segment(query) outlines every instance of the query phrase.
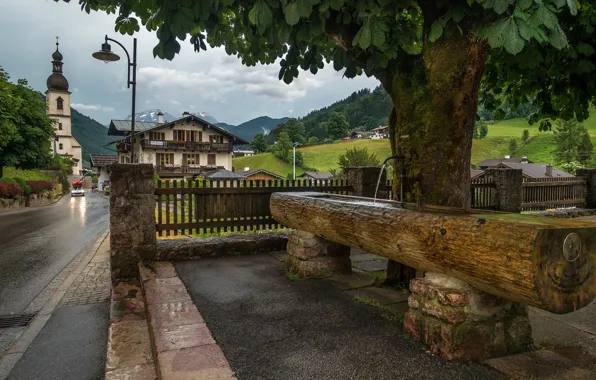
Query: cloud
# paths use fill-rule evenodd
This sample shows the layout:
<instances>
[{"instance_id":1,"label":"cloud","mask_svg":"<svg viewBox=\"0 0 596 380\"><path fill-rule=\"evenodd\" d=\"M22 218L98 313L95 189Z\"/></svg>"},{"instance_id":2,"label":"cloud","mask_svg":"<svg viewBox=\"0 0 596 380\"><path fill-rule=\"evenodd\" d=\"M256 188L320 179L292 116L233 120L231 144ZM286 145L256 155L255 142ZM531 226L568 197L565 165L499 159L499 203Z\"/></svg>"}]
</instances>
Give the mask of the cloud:
<instances>
[{"instance_id":1,"label":"cloud","mask_svg":"<svg viewBox=\"0 0 596 380\"><path fill-rule=\"evenodd\" d=\"M237 59L231 60L228 56L217 59L207 70L195 71L150 66L139 69L138 76L139 86L144 86L151 90L165 91L163 89L184 90L191 90L196 91L197 95L205 99L222 99L229 93L243 93L288 102L292 102L307 95L309 91L323 86L325 82L322 78L309 77L305 75L295 79L291 84L287 85L278 79L278 65L262 65L251 67L242 66Z\"/></svg>"},{"instance_id":2,"label":"cloud","mask_svg":"<svg viewBox=\"0 0 596 380\"><path fill-rule=\"evenodd\" d=\"M291 108L289 111L288 109L288 113L291 114L294 112Z\"/></svg>"},{"instance_id":3,"label":"cloud","mask_svg":"<svg viewBox=\"0 0 596 380\"><path fill-rule=\"evenodd\" d=\"M76 109L79 111L93 111L110 112L114 111L114 107L108 107L100 105L87 105L79 103L73 103L72 105L71 103L71 107Z\"/></svg>"}]
</instances>

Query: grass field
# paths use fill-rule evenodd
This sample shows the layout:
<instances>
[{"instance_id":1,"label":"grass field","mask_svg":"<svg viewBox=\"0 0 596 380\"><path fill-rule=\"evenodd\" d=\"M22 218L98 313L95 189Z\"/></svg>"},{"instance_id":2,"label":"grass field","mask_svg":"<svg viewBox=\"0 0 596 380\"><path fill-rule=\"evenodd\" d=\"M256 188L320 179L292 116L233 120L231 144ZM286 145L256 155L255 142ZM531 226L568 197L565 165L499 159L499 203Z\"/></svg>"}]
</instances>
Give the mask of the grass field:
<instances>
[{"instance_id":1,"label":"grass field","mask_svg":"<svg viewBox=\"0 0 596 380\"><path fill-rule=\"evenodd\" d=\"M36 170L23 170L10 167L4 167L3 172L3 178L14 178L16 177L24 179L25 181L34 180L53 180L50 176L43 174Z\"/></svg>"},{"instance_id":2,"label":"grass field","mask_svg":"<svg viewBox=\"0 0 596 380\"><path fill-rule=\"evenodd\" d=\"M552 131L542 132L538 130L539 124L529 125L525 119L520 118L501 121L490 125L487 138L473 141L472 152L472 163L476 163L489 158L501 158L511 153L509 149L510 139L515 138L519 147L512 155L517 157L526 156L535 163L551 163L553 159L553 152L555 145L554 133ZM338 159L346 150L356 147L367 147L369 151L376 154L382 160L391 155L389 140L356 140L298 148L303 155L304 166L316 169L320 171L327 171L338 168ZM284 176L292 172L292 166L279 160L269 153L234 159L234 165L238 171L245 166L253 168L262 168ZM596 147L596 116L585 121L585 125L592 137L592 142ZM521 136L524 129L528 129L530 138L527 144L523 145L521 141ZM297 173L301 173L305 170L297 168Z\"/></svg>"}]
</instances>

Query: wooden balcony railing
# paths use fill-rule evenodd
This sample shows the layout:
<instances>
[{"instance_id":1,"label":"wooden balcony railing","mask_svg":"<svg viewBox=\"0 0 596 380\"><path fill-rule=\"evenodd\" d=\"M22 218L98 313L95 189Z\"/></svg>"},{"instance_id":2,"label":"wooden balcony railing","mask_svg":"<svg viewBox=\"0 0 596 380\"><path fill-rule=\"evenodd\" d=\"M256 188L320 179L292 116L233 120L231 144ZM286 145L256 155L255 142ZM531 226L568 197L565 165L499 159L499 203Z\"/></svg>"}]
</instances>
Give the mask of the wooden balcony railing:
<instances>
[{"instance_id":1,"label":"wooden balcony railing","mask_svg":"<svg viewBox=\"0 0 596 380\"><path fill-rule=\"evenodd\" d=\"M202 151L207 152L211 151L228 152L232 152L233 148L233 143L220 143L198 142L173 141L171 140L155 140L143 139L140 146L144 149L161 149L195 151Z\"/></svg>"},{"instance_id":2,"label":"wooden balcony railing","mask_svg":"<svg viewBox=\"0 0 596 380\"><path fill-rule=\"evenodd\" d=\"M200 174L207 170L211 170L219 168L223 168L214 165L200 166L195 165L195 166L170 165L169 165L157 165L154 167L156 174Z\"/></svg>"}]
</instances>

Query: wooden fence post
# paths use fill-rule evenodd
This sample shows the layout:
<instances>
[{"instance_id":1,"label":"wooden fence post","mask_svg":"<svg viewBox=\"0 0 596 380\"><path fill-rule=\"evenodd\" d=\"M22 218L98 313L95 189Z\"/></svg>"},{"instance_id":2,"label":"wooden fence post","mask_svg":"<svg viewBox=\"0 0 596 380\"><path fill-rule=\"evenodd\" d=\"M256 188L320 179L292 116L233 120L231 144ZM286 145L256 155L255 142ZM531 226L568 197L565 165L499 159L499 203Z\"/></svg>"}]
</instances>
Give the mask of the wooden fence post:
<instances>
[{"instance_id":1,"label":"wooden fence post","mask_svg":"<svg viewBox=\"0 0 596 380\"><path fill-rule=\"evenodd\" d=\"M353 193L350 195L373 198L374 197L379 175L381 168L377 167L350 167L345 169L345 175L348 185L353 186ZM386 170L381 179L381 185L380 190L384 190L386 179Z\"/></svg>"},{"instance_id":2,"label":"wooden fence post","mask_svg":"<svg viewBox=\"0 0 596 380\"><path fill-rule=\"evenodd\" d=\"M585 179L586 183L586 198L585 207L589 209L596 209L596 168L582 168L576 170L576 175Z\"/></svg>"},{"instance_id":3,"label":"wooden fence post","mask_svg":"<svg viewBox=\"0 0 596 380\"><path fill-rule=\"evenodd\" d=\"M495 204L496 210L500 211L520 213L523 200L522 187L523 182L522 169L495 168L487 170L487 175L491 176L495 185L496 199Z\"/></svg>"},{"instance_id":4,"label":"wooden fence post","mask_svg":"<svg viewBox=\"0 0 596 380\"><path fill-rule=\"evenodd\" d=\"M156 245L155 196L153 173L153 166L149 164L113 164L110 179L111 190L110 203L110 234L111 262L111 277L114 284L123 281L138 278L138 263L142 260L154 260L157 252Z\"/></svg>"}]
</instances>

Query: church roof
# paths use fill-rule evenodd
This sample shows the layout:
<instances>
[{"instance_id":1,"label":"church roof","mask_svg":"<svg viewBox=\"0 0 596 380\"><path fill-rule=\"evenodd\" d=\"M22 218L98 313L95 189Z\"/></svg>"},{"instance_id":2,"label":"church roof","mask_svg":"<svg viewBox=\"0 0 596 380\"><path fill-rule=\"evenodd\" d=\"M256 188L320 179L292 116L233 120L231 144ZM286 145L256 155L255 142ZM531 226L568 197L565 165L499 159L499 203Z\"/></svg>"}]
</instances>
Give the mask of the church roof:
<instances>
[{"instance_id":1,"label":"church roof","mask_svg":"<svg viewBox=\"0 0 596 380\"><path fill-rule=\"evenodd\" d=\"M52 55L52 64L53 68L52 73L48 78L46 83L48 90L68 91L69 87L69 84L66 78L63 76L62 69L63 61L62 63L63 56L59 50L59 44L57 40L56 45L56 51Z\"/></svg>"}]
</instances>

